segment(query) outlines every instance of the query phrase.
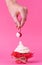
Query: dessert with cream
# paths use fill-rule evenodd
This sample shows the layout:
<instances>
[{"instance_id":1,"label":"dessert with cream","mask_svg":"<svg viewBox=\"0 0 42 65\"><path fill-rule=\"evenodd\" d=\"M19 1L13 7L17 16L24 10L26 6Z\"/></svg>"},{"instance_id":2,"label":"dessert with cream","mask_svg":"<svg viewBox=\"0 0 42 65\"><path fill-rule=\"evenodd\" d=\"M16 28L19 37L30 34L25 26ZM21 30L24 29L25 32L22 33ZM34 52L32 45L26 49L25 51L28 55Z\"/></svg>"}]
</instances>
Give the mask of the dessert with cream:
<instances>
[{"instance_id":1,"label":"dessert with cream","mask_svg":"<svg viewBox=\"0 0 42 65\"><path fill-rule=\"evenodd\" d=\"M29 57L30 59L32 57L32 53L31 53L29 48L25 47L21 41L20 41L18 46L17 47L12 53L11 55L14 57L15 57L17 63L27 63Z\"/></svg>"}]
</instances>

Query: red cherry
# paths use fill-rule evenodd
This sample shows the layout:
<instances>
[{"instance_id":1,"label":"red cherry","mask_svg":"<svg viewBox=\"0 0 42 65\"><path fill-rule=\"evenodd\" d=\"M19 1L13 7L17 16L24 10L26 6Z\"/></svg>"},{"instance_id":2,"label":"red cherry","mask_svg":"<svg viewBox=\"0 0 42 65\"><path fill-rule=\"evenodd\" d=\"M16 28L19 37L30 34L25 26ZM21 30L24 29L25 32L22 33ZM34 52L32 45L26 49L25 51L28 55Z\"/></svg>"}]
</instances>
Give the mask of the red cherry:
<instances>
[{"instance_id":1,"label":"red cherry","mask_svg":"<svg viewBox=\"0 0 42 65\"><path fill-rule=\"evenodd\" d=\"M22 35L23 34L19 32L21 38Z\"/></svg>"}]
</instances>

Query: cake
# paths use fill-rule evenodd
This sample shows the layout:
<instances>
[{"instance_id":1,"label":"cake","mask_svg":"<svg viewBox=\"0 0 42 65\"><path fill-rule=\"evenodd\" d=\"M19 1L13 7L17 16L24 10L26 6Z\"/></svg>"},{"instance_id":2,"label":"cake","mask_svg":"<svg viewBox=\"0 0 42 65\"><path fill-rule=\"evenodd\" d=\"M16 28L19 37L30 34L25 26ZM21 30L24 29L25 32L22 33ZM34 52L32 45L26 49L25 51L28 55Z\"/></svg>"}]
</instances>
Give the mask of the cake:
<instances>
[{"instance_id":1,"label":"cake","mask_svg":"<svg viewBox=\"0 0 42 65\"><path fill-rule=\"evenodd\" d=\"M19 44L16 49L12 52L11 56L15 57L16 64L17 63L27 63L29 58L31 58L33 54L31 53L29 48L23 45L22 41L20 41Z\"/></svg>"}]
</instances>

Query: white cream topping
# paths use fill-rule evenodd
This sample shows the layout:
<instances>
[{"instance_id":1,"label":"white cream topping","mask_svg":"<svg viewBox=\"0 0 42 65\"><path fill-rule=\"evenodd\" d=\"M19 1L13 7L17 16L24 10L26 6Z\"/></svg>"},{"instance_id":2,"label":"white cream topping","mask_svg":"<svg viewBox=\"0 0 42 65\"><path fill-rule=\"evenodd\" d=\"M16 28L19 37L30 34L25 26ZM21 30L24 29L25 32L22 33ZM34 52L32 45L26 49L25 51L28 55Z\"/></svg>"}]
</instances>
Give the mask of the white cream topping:
<instances>
[{"instance_id":1,"label":"white cream topping","mask_svg":"<svg viewBox=\"0 0 42 65\"><path fill-rule=\"evenodd\" d=\"M29 48L25 47L22 43L22 41L20 41L18 46L17 47L14 51L16 52L23 53L29 53L30 52Z\"/></svg>"}]
</instances>

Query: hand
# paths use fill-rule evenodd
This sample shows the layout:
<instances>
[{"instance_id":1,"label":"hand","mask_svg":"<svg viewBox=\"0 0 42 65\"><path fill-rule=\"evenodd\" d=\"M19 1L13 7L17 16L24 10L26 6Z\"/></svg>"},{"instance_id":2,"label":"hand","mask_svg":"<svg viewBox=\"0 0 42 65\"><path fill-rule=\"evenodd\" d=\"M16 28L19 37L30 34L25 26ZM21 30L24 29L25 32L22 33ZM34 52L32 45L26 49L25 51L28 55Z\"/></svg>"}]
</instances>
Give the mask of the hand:
<instances>
[{"instance_id":1,"label":"hand","mask_svg":"<svg viewBox=\"0 0 42 65\"><path fill-rule=\"evenodd\" d=\"M16 24L17 27L19 28L23 26L26 20L27 16L27 8L25 7L23 7L16 2L12 2L12 0L6 0L6 3L8 7L10 13L13 19ZM21 19L19 23L18 17L20 13L22 19ZM20 24L20 22L21 22L21 23Z\"/></svg>"}]
</instances>

